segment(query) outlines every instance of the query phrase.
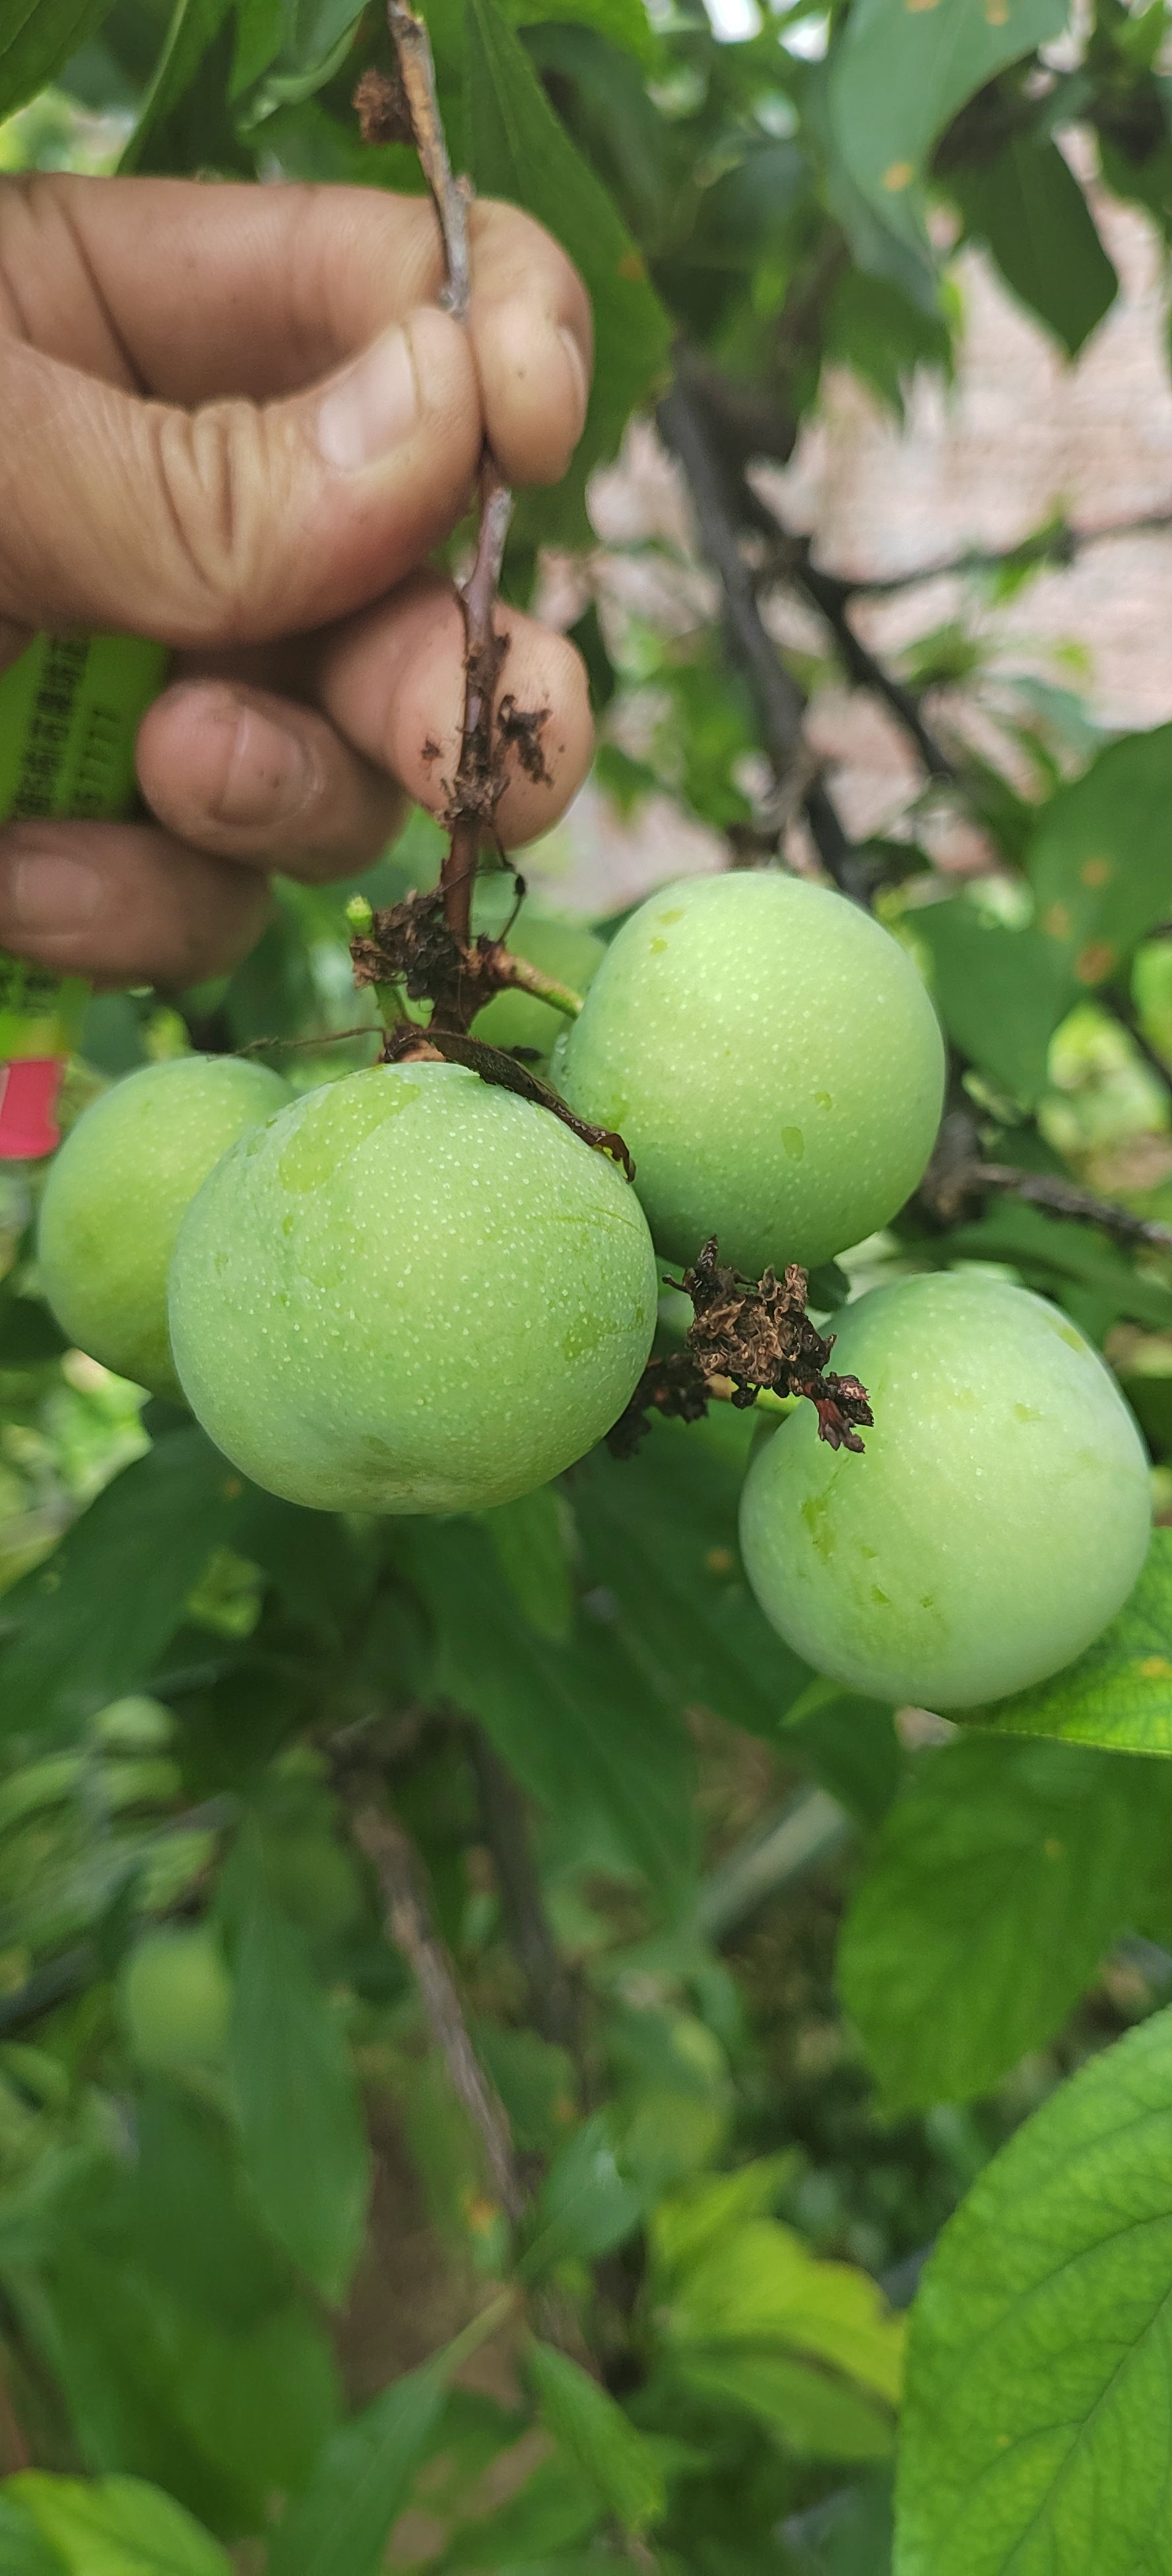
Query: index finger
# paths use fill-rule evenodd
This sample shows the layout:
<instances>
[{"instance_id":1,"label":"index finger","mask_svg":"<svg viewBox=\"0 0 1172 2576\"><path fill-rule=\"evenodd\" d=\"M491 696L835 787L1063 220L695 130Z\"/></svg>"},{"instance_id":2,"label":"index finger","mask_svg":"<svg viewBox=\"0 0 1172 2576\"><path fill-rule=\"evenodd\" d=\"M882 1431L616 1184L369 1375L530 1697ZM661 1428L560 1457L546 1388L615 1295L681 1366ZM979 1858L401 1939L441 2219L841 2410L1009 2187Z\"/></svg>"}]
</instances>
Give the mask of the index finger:
<instances>
[{"instance_id":1,"label":"index finger","mask_svg":"<svg viewBox=\"0 0 1172 2576\"><path fill-rule=\"evenodd\" d=\"M51 174L0 181L0 314L6 288L34 346L120 386L189 407L231 393L263 401L310 385L441 290L445 262L431 201L356 187L96 178ZM533 219L510 207L483 200L470 209L473 285L468 321L484 397L486 433L510 480L553 480L564 470L582 425L592 352L589 302L583 284L559 245Z\"/></svg>"}]
</instances>

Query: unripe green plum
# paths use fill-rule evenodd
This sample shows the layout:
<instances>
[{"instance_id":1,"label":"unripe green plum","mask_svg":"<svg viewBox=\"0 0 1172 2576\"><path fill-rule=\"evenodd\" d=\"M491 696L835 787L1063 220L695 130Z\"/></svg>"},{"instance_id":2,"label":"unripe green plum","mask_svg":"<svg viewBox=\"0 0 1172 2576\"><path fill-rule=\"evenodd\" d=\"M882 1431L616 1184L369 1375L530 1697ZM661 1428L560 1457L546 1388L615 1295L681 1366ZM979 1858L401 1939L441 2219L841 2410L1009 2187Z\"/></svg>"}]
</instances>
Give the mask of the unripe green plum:
<instances>
[{"instance_id":1,"label":"unripe green plum","mask_svg":"<svg viewBox=\"0 0 1172 2576\"><path fill-rule=\"evenodd\" d=\"M139 2065L149 2071L178 2072L218 2061L226 2045L232 2000L232 1982L219 1941L209 1925L153 1928L140 1938L124 1964L119 1979L119 2008L130 2051Z\"/></svg>"},{"instance_id":2,"label":"unripe green plum","mask_svg":"<svg viewBox=\"0 0 1172 2576\"><path fill-rule=\"evenodd\" d=\"M680 881L658 891L614 937L559 1059L559 1088L579 1116L621 1132L636 1162L636 1184L660 1251L688 1263L714 1234L723 1259L750 1278L791 1261L815 1267L887 1222L923 1175L937 1129L943 1097L944 1051L932 1003L910 956L870 916L840 896L777 871L750 871Z\"/></svg>"},{"instance_id":3,"label":"unripe green plum","mask_svg":"<svg viewBox=\"0 0 1172 2576\"><path fill-rule=\"evenodd\" d=\"M941 1711L978 1705L1039 1681L1079 1655L1121 1607L1139 1575L1148 1542L1151 1505L1147 1461L1134 1420L1106 1367L1065 1315L1031 1292L975 1272L917 1277L872 1291L838 1315L833 1368L866 1384L875 1417L861 1456L820 1442L813 1407L804 1404L752 1460L743 1491L740 1538L749 1581L767 1617L798 1654L854 1691Z\"/></svg>"},{"instance_id":4,"label":"unripe green plum","mask_svg":"<svg viewBox=\"0 0 1172 2576\"><path fill-rule=\"evenodd\" d=\"M263 1487L307 1506L380 1512L455 1512L503 1503L547 1481L601 1438L625 1406L647 1359L656 1316L657 1263L639 1201L617 1167L546 1110L453 1065L422 1061L372 1068L302 1097L220 1162L185 1217L171 1271L170 1326L179 1376L195 1414L228 1457Z\"/></svg>"},{"instance_id":5,"label":"unripe green plum","mask_svg":"<svg viewBox=\"0 0 1172 2576\"><path fill-rule=\"evenodd\" d=\"M583 923L535 910L527 900L507 937L507 948L580 996L586 992L606 952L605 943ZM475 1018L472 1031L475 1037L504 1050L523 1047L547 1057L566 1022L565 1016L551 1005L518 989L506 989L495 996ZM474 927L487 929L491 925L474 914Z\"/></svg>"},{"instance_id":6,"label":"unripe green plum","mask_svg":"<svg viewBox=\"0 0 1172 2576\"><path fill-rule=\"evenodd\" d=\"M269 1068L238 1058L194 1055L143 1067L112 1087L84 1112L54 1160L41 1203L37 1256L46 1297L61 1327L80 1348L125 1378L173 1400L181 1394L171 1358L166 1317L168 1268L182 1216L208 1172L241 1133L289 1100L289 1086Z\"/></svg>"}]
</instances>

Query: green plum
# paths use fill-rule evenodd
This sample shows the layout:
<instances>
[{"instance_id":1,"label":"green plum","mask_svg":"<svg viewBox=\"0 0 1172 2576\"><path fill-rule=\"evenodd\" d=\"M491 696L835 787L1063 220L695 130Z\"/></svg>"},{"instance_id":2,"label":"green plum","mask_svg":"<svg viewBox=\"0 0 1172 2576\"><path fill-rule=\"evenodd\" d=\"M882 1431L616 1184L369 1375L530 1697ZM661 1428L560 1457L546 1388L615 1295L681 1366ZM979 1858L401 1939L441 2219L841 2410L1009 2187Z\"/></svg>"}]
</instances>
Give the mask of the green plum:
<instances>
[{"instance_id":1,"label":"green plum","mask_svg":"<svg viewBox=\"0 0 1172 2576\"><path fill-rule=\"evenodd\" d=\"M232 1999L232 1982L219 1941L209 1925L153 1928L140 1938L124 1964L119 1977L119 2009L131 2052L139 2066L151 2071L175 2072L218 2061L226 2046Z\"/></svg>"},{"instance_id":2,"label":"green plum","mask_svg":"<svg viewBox=\"0 0 1172 2576\"><path fill-rule=\"evenodd\" d=\"M621 1414L646 1362L656 1317L658 1271L641 1205L618 1168L549 1112L455 1065L416 1061L362 1071L305 1096L233 1148L202 1187L183 1224L171 1272L170 1325L179 1377L195 1414L227 1456L263 1487L307 1506L380 1512L457 1512L503 1503L543 1483L585 1452Z\"/></svg>"},{"instance_id":3,"label":"green plum","mask_svg":"<svg viewBox=\"0 0 1172 2576\"><path fill-rule=\"evenodd\" d=\"M507 948L577 994L585 994L606 952L605 943L583 923L539 910L527 899L507 938ZM546 1058L566 1023L565 1016L550 1004L517 989L501 991L474 1019L472 1032L476 1037L501 1049L526 1048ZM484 916L479 905L474 908L474 928L499 936L507 916L498 904Z\"/></svg>"},{"instance_id":4,"label":"green plum","mask_svg":"<svg viewBox=\"0 0 1172 2576\"><path fill-rule=\"evenodd\" d=\"M683 880L657 891L624 925L609 948L558 1060L558 1081L568 1103L581 1117L621 1132L636 1162L636 1184L659 1249L685 1263L715 1234L722 1257L749 1278L792 1261L814 1268L881 1226L897 1211L923 1174L937 1130L943 1097L944 1049L932 1002L908 953L864 911L832 892L770 869Z\"/></svg>"},{"instance_id":5,"label":"green plum","mask_svg":"<svg viewBox=\"0 0 1172 2576\"><path fill-rule=\"evenodd\" d=\"M1035 1294L981 1273L921 1276L873 1290L836 1317L835 1369L863 1380L876 1417L862 1456L821 1443L812 1406L803 1405L753 1458L743 1492L740 1538L749 1581L767 1617L796 1652L855 1692L944 1711L990 1702L1044 1678L1081 1654L1121 1607L1143 1566L1150 1526L1150 1474L1136 1424L1105 1365L1065 1315Z\"/></svg>"},{"instance_id":6,"label":"green plum","mask_svg":"<svg viewBox=\"0 0 1172 2576\"><path fill-rule=\"evenodd\" d=\"M289 1100L289 1086L265 1066L237 1058L193 1055L143 1067L113 1086L84 1112L54 1160L41 1203L37 1254L45 1295L61 1327L80 1348L125 1378L173 1400L181 1395L170 1354L166 1316L168 1268L182 1216L209 1170L245 1130Z\"/></svg>"}]
</instances>

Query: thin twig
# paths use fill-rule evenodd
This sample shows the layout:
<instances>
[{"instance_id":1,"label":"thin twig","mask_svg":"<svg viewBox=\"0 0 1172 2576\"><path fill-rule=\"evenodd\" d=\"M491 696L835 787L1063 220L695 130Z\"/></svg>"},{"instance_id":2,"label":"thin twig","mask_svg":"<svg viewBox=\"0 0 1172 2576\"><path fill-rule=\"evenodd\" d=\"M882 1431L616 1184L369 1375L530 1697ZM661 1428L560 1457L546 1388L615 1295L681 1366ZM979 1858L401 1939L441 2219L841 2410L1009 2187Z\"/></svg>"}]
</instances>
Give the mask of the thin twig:
<instances>
[{"instance_id":1,"label":"thin twig","mask_svg":"<svg viewBox=\"0 0 1172 2576\"><path fill-rule=\"evenodd\" d=\"M508 2119L495 2087L481 2065L471 2041L448 1953L428 1915L412 1845L394 1818L371 1798L354 1812L351 1826L356 1841L375 1871L385 1911L388 1937L412 1969L430 2032L444 2060L452 2087L480 2136L495 2194L511 2225L518 2226L526 2209L526 2196L516 2162Z\"/></svg>"},{"instance_id":2,"label":"thin twig","mask_svg":"<svg viewBox=\"0 0 1172 2576\"><path fill-rule=\"evenodd\" d=\"M714 447L701 404L679 377L659 408L658 419L666 441L680 460L691 491L702 549L721 580L730 645L752 688L780 809L788 803L804 807L824 867L843 892L865 902L869 883L803 737L804 693L785 665L761 617L755 576L741 548L737 519L730 501L728 468Z\"/></svg>"},{"instance_id":3,"label":"thin twig","mask_svg":"<svg viewBox=\"0 0 1172 2576\"><path fill-rule=\"evenodd\" d=\"M475 563L461 594L465 631L465 701L460 756L451 804L451 846L442 871L445 917L452 934L466 943L470 932L472 890L481 840L494 815L504 782L493 725L496 686L508 641L496 633L494 611L514 499L487 451L481 469L481 515Z\"/></svg>"},{"instance_id":4,"label":"thin twig","mask_svg":"<svg viewBox=\"0 0 1172 2576\"><path fill-rule=\"evenodd\" d=\"M1172 510L1150 512L1134 519L1081 530L1061 523L1003 550L974 548L952 558L885 576L846 575L823 572L820 578L833 584L844 597L893 595L932 581L1010 568L1066 568L1090 547L1116 539L1172 530Z\"/></svg>"},{"instance_id":5,"label":"thin twig","mask_svg":"<svg viewBox=\"0 0 1172 2576\"><path fill-rule=\"evenodd\" d=\"M404 0L387 0L388 23L420 163L434 203L443 239L447 276L438 301L461 322L466 317L471 287L468 216L469 190L453 175L438 104L431 47L426 26Z\"/></svg>"},{"instance_id":6,"label":"thin twig","mask_svg":"<svg viewBox=\"0 0 1172 2576\"><path fill-rule=\"evenodd\" d=\"M981 1161L957 1175L957 1185L975 1197L991 1191L1018 1197L1057 1216L1097 1225L1123 1243L1164 1251L1172 1251L1172 1226L1137 1215L1116 1203L1103 1200L1059 1176Z\"/></svg>"},{"instance_id":7,"label":"thin twig","mask_svg":"<svg viewBox=\"0 0 1172 2576\"><path fill-rule=\"evenodd\" d=\"M498 1885L505 1922L529 1989L530 2020L543 2038L573 2051L577 2039L578 2017L576 1994L561 1959L545 1908L539 1877L533 1861L525 1802L513 1778L480 1726L473 1725L469 1736L484 1831Z\"/></svg>"},{"instance_id":8,"label":"thin twig","mask_svg":"<svg viewBox=\"0 0 1172 2576\"><path fill-rule=\"evenodd\" d=\"M501 746L494 733L495 690L508 642L495 631L495 609L504 549L514 503L488 448L482 456L480 488L481 516L475 563L461 594L465 628L465 701L459 762L447 816L451 839L441 872L445 917L454 936L466 945L470 931L472 890L481 842L493 823L504 782ZM427 28L405 0L387 0L387 18L416 149L433 199L443 241L447 276L440 300L457 319L466 321L471 285L468 213L471 188L453 175L437 99L433 60Z\"/></svg>"},{"instance_id":9,"label":"thin twig","mask_svg":"<svg viewBox=\"0 0 1172 2576\"><path fill-rule=\"evenodd\" d=\"M828 579L810 562L807 549L799 542L788 541L782 558L791 580L804 591L832 631L846 677L885 703L914 745L929 777L954 784L958 776L956 766L926 721L915 696L862 641L851 622L847 601L837 583Z\"/></svg>"}]
</instances>

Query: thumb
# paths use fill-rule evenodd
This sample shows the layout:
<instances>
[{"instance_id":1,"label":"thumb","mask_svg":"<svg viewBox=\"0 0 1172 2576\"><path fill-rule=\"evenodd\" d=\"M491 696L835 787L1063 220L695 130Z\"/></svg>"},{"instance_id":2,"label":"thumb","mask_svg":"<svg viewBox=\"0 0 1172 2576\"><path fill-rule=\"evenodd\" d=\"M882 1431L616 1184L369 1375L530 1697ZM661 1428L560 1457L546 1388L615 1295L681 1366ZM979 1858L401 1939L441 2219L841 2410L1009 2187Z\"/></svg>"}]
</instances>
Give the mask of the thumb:
<instances>
[{"instance_id":1,"label":"thumb","mask_svg":"<svg viewBox=\"0 0 1172 2576\"><path fill-rule=\"evenodd\" d=\"M17 342L5 344L0 379L0 626L90 625L129 629L179 647L254 642L319 625L382 595L446 535L464 508L482 442L481 398L467 335L455 320L429 305L383 334L345 367L311 390L262 407L241 397L214 400L192 411L138 398Z\"/></svg>"}]
</instances>

